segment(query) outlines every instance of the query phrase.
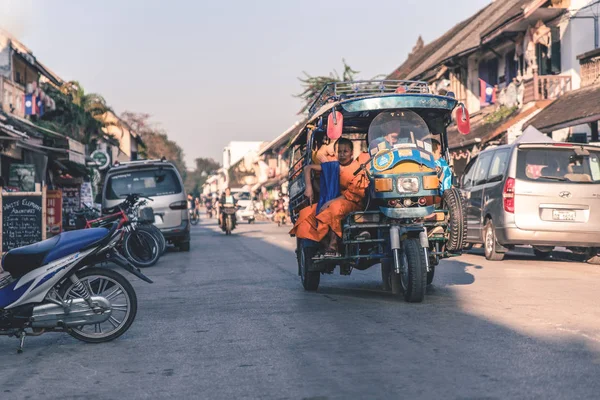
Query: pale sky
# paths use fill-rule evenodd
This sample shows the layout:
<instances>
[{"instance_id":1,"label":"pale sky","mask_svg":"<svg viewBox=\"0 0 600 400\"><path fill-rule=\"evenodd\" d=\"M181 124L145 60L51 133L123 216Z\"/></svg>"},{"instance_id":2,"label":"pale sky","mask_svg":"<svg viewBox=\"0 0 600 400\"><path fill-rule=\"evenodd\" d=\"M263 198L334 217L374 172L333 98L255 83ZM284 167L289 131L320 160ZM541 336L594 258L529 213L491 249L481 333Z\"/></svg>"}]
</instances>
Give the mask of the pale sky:
<instances>
[{"instance_id":1,"label":"pale sky","mask_svg":"<svg viewBox=\"0 0 600 400\"><path fill-rule=\"evenodd\" d=\"M292 95L302 91L298 78L305 71L313 75L325 75L334 69L341 73L343 59L365 79L391 72L405 60L420 33L427 43L490 2L490 0L257 0L253 1L155 0L0 0L0 25L10 31L29 47L39 60L65 80L78 80L88 92L101 93L118 113L126 110L149 113L184 150L189 168L196 157L212 157L221 162L221 151L228 142L236 140L272 140L301 118L297 114L302 103Z\"/></svg>"}]
</instances>

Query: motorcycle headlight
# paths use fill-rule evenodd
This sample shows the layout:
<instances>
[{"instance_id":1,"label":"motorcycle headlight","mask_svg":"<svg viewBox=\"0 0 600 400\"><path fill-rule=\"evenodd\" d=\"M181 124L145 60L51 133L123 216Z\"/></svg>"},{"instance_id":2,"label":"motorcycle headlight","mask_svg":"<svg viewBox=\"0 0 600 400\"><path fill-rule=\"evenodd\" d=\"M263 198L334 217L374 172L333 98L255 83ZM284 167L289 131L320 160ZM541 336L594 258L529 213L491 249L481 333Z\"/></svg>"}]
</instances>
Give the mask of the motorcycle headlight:
<instances>
[{"instance_id":1,"label":"motorcycle headlight","mask_svg":"<svg viewBox=\"0 0 600 400\"><path fill-rule=\"evenodd\" d=\"M407 177L405 178L399 178L397 182L397 189L399 193L415 193L419 191L420 183L418 177Z\"/></svg>"}]
</instances>

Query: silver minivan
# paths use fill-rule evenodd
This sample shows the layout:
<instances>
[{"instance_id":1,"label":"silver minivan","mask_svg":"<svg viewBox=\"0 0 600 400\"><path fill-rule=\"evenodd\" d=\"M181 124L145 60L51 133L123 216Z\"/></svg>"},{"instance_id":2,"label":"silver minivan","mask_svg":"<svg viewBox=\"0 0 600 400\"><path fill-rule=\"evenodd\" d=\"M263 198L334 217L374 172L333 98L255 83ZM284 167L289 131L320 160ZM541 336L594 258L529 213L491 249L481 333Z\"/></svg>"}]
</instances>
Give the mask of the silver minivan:
<instances>
[{"instance_id":1,"label":"silver minivan","mask_svg":"<svg viewBox=\"0 0 600 400\"><path fill-rule=\"evenodd\" d=\"M155 217L155 225L161 230L166 240L176 245L180 250L189 251L190 247L190 229L188 207L183 181L178 171L172 163L162 160L139 160L115 165L107 172L102 193L102 205L104 209L113 207L122 202L128 194L134 193L149 197L153 200L147 205L153 209Z\"/></svg>"},{"instance_id":2,"label":"silver minivan","mask_svg":"<svg viewBox=\"0 0 600 400\"><path fill-rule=\"evenodd\" d=\"M553 143L519 143L487 149L469 162L460 181L460 188L467 201L467 242L471 244L482 243L488 260L502 260L506 252L517 245L531 245L539 258L548 257L555 247L566 247L576 253L585 255L589 263L600 263L600 155L600 148L596 146L557 142Z\"/></svg>"}]
</instances>

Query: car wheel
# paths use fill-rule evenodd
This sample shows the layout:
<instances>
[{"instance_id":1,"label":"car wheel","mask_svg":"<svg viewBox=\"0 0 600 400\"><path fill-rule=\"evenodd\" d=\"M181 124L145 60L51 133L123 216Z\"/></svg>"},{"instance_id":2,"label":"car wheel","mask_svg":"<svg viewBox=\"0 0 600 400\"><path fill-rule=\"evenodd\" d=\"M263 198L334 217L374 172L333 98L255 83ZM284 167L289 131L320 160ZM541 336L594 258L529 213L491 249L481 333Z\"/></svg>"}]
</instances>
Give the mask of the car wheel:
<instances>
[{"instance_id":1,"label":"car wheel","mask_svg":"<svg viewBox=\"0 0 600 400\"><path fill-rule=\"evenodd\" d=\"M497 252L498 242L495 233L495 229L492 221L488 220L484 230L484 245L485 259L493 261L503 261L505 254L503 253Z\"/></svg>"},{"instance_id":2,"label":"car wheel","mask_svg":"<svg viewBox=\"0 0 600 400\"><path fill-rule=\"evenodd\" d=\"M597 248L590 248L587 254L586 261L587 263L596 265L600 265L600 256L598 253L599 249Z\"/></svg>"},{"instance_id":3,"label":"car wheel","mask_svg":"<svg viewBox=\"0 0 600 400\"><path fill-rule=\"evenodd\" d=\"M179 250L185 252L189 252L190 250L190 241L185 241L187 242L181 242L178 247L179 247Z\"/></svg>"},{"instance_id":4,"label":"car wheel","mask_svg":"<svg viewBox=\"0 0 600 400\"><path fill-rule=\"evenodd\" d=\"M533 250L536 257L536 258L541 259L546 259L550 258L552 251L553 250L545 250L537 248L534 248Z\"/></svg>"}]
</instances>

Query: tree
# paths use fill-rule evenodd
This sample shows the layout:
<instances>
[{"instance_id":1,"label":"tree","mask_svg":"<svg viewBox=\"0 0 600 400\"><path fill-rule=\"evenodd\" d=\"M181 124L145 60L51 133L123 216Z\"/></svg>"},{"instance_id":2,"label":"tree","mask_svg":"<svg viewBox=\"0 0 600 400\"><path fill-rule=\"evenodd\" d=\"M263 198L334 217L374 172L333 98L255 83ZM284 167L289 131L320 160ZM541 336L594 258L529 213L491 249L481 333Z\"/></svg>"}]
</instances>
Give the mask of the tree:
<instances>
[{"instance_id":1,"label":"tree","mask_svg":"<svg viewBox=\"0 0 600 400\"><path fill-rule=\"evenodd\" d=\"M45 113L43 117L33 120L39 125L62 133L85 144L89 144L101 137L105 137L109 136L102 130L110 124L103 121L102 116L106 113L113 110L107 104L106 100L100 95L94 93L86 94L82 86L77 81L65 82L59 89L47 84L43 86L44 91L56 101L56 109ZM111 143L116 144L116 140L112 139Z\"/></svg>"},{"instance_id":2,"label":"tree","mask_svg":"<svg viewBox=\"0 0 600 400\"><path fill-rule=\"evenodd\" d=\"M304 77L298 78L300 81L304 89L302 93L296 95L294 96L303 99L305 103L299 114L305 113L315 100L316 100L326 84L337 82L354 81L355 75L359 73L359 71L355 71L346 63L345 59L342 59L344 70L341 79L336 69L327 76L312 76L303 71Z\"/></svg>"},{"instance_id":3,"label":"tree","mask_svg":"<svg viewBox=\"0 0 600 400\"><path fill-rule=\"evenodd\" d=\"M209 158L197 158L195 161L195 171L188 171L187 177L185 183L187 193L191 193L195 195L199 194L201 192L202 188L208 177L210 175L215 172L220 168L220 164L213 159Z\"/></svg>"},{"instance_id":4,"label":"tree","mask_svg":"<svg viewBox=\"0 0 600 400\"><path fill-rule=\"evenodd\" d=\"M156 124L150 121L151 115L144 113L137 113L126 111L121 114L121 119L140 135L144 143L144 148L141 155L146 158L151 159L159 159L164 157L176 166L184 180L186 179L187 171L185 166L183 149L175 142L169 139L165 130L156 126Z\"/></svg>"}]
</instances>

